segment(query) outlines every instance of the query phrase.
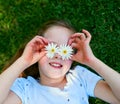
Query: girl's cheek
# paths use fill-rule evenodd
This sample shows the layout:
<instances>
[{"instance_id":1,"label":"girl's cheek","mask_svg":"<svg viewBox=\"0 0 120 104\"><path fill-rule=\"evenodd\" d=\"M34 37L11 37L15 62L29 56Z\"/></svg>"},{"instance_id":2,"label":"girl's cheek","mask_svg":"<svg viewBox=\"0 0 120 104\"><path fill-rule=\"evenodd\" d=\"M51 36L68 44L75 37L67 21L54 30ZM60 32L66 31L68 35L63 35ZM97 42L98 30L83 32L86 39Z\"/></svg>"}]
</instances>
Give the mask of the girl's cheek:
<instances>
[{"instance_id":1,"label":"girl's cheek","mask_svg":"<svg viewBox=\"0 0 120 104\"><path fill-rule=\"evenodd\" d=\"M71 60L65 60L67 61L62 63L65 63L71 66L71 65L73 61Z\"/></svg>"},{"instance_id":2,"label":"girl's cheek","mask_svg":"<svg viewBox=\"0 0 120 104\"><path fill-rule=\"evenodd\" d=\"M48 60L47 56L43 56L39 61L39 63L44 63L48 61L49 59Z\"/></svg>"}]
</instances>

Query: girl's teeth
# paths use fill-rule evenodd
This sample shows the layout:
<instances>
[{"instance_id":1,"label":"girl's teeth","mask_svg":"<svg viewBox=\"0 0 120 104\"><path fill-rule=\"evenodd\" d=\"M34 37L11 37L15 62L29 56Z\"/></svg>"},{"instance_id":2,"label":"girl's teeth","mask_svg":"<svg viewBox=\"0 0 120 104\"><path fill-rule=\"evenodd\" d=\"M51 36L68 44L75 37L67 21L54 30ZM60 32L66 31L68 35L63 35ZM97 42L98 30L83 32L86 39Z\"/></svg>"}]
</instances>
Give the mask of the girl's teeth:
<instances>
[{"instance_id":1,"label":"girl's teeth","mask_svg":"<svg viewBox=\"0 0 120 104\"><path fill-rule=\"evenodd\" d=\"M58 68L62 67L62 65L60 64L54 63L50 63L51 66Z\"/></svg>"},{"instance_id":2,"label":"girl's teeth","mask_svg":"<svg viewBox=\"0 0 120 104\"><path fill-rule=\"evenodd\" d=\"M57 66L61 66L58 64L52 64L50 65Z\"/></svg>"}]
</instances>

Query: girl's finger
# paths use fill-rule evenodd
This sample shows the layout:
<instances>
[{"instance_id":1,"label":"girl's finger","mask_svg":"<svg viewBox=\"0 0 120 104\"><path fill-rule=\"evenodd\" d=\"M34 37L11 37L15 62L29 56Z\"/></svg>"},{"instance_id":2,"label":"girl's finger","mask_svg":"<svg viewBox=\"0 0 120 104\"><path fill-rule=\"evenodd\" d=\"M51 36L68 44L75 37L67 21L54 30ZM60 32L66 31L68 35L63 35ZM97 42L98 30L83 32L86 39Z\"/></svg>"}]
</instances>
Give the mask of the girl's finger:
<instances>
[{"instance_id":1,"label":"girl's finger","mask_svg":"<svg viewBox=\"0 0 120 104\"><path fill-rule=\"evenodd\" d=\"M81 34L79 33L74 33L76 34L71 35L70 39L72 39L77 37Z\"/></svg>"},{"instance_id":2,"label":"girl's finger","mask_svg":"<svg viewBox=\"0 0 120 104\"><path fill-rule=\"evenodd\" d=\"M74 48L77 49L79 48L79 45L75 43L72 43L71 46L74 50Z\"/></svg>"},{"instance_id":3,"label":"girl's finger","mask_svg":"<svg viewBox=\"0 0 120 104\"><path fill-rule=\"evenodd\" d=\"M74 42L75 39L72 39L72 38L68 40L67 44L70 45Z\"/></svg>"},{"instance_id":4,"label":"girl's finger","mask_svg":"<svg viewBox=\"0 0 120 104\"><path fill-rule=\"evenodd\" d=\"M85 40L86 38L86 37L84 33L81 33L80 38L81 40Z\"/></svg>"},{"instance_id":5,"label":"girl's finger","mask_svg":"<svg viewBox=\"0 0 120 104\"><path fill-rule=\"evenodd\" d=\"M39 44L47 45L48 44L48 40L40 36L35 36L30 42L31 43L38 44L41 45Z\"/></svg>"},{"instance_id":6,"label":"girl's finger","mask_svg":"<svg viewBox=\"0 0 120 104\"><path fill-rule=\"evenodd\" d=\"M79 38L81 40L85 40L86 38L85 34L83 33L77 33L73 34L73 36L69 37L73 39L74 38Z\"/></svg>"},{"instance_id":7,"label":"girl's finger","mask_svg":"<svg viewBox=\"0 0 120 104\"><path fill-rule=\"evenodd\" d=\"M76 57L77 56L73 55L71 56L71 60L76 61Z\"/></svg>"},{"instance_id":8,"label":"girl's finger","mask_svg":"<svg viewBox=\"0 0 120 104\"><path fill-rule=\"evenodd\" d=\"M48 44L49 40L41 36L36 36L37 38L41 40L44 44Z\"/></svg>"},{"instance_id":9,"label":"girl's finger","mask_svg":"<svg viewBox=\"0 0 120 104\"><path fill-rule=\"evenodd\" d=\"M83 29L82 31L86 36L88 41L92 40L91 39L91 35L87 30Z\"/></svg>"},{"instance_id":10,"label":"girl's finger","mask_svg":"<svg viewBox=\"0 0 120 104\"><path fill-rule=\"evenodd\" d=\"M41 51L40 54L40 58L41 58L47 54L47 51Z\"/></svg>"},{"instance_id":11,"label":"girl's finger","mask_svg":"<svg viewBox=\"0 0 120 104\"><path fill-rule=\"evenodd\" d=\"M32 64L36 63L38 61L44 56L46 55L46 51L43 51L39 53L35 56L37 57L34 57L31 63Z\"/></svg>"},{"instance_id":12,"label":"girl's finger","mask_svg":"<svg viewBox=\"0 0 120 104\"><path fill-rule=\"evenodd\" d=\"M38 37L34 37L28 44L30 43L31 44L39 44L37 43L41 44L44 44L44 42L40 39Z\"/></svg>"}]
</instances>

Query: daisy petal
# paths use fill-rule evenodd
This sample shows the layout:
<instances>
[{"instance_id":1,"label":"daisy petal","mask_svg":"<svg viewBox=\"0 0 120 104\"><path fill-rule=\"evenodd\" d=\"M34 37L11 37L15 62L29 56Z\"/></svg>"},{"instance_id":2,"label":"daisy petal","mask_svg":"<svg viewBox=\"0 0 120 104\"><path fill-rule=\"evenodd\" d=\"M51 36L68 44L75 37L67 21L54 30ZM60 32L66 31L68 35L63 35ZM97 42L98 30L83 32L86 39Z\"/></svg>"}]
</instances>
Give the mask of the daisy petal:
<instances>
[{"instance_id":1,"label":"daisy petal","mask_svg":"<svg viewBox=\"0 0 120 104\"><path fill-rule=\"evenodd\" d=\"M70 59L73 52L73 50L71 46L63 44L64 45L60 45L59 52L59 53L64 61L66 58L67 60Z\"/></svg>"},{"instance_id":2,"label":"daisy petal","mask_svg":"<svg viewBox=\"0 0 120 104\"><path fill-rule=\"evenodd\" d=\"M49 58L53 58L55 53L57 53L58 49L57 44L51 43L49 44L45 47L47 52L47 57Z\"/></svg>"}]
</instances>

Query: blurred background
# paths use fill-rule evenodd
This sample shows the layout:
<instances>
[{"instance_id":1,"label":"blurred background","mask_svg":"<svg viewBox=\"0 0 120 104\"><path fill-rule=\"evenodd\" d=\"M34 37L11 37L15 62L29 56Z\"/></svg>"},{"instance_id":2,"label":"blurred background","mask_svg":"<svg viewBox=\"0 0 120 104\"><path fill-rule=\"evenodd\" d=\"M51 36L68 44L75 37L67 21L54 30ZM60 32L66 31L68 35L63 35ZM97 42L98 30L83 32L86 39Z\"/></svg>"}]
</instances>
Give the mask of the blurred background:
<instances>
[{"instance_id":1,"label":"blurred background","mask_svg":"<svg viewBox=\"0 0 120 104\"><path fill-rule=\"evenodd\" d=\"M82 29L87 29L92 35L92 37L91 46L95 55L104 62L108 65L113 68L117 71L120 72L120 0L0 0L0 73L5 64L9 63L9 62L21 45L26 42L30 40L31 38L32 37L36 35L43 23L51 19L60 19L65 20L71 23L79 33ZM98 99L90 98L90 104L108 104Z\"/></svg>"}]
</instances>

